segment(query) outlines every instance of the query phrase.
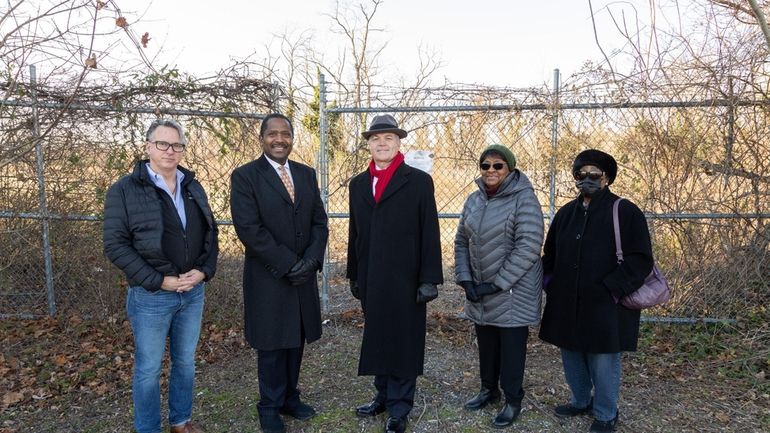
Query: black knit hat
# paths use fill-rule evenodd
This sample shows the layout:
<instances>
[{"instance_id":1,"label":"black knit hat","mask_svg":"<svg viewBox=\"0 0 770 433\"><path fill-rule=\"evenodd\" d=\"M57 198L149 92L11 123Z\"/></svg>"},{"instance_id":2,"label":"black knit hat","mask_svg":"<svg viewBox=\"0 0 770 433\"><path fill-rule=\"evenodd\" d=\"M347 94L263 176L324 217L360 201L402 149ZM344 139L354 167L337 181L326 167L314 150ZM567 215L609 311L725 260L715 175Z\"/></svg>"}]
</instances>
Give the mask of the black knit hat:
<instances>
[{"instance_id":1,"label":"black knit hat","mask_svg":"<svg viewBox=\"0 0 770 433\"><path fill-rule=\"evenodd\" d=\"M616 177L618 168L615 159L610 155L597 149L588 149L579 153L575 159L572 166L572 173L576 172L585 165L593 165L601 169L606 175L608 179L608 185L611 185L614 181Z\"/></svg>"}]
</instances>

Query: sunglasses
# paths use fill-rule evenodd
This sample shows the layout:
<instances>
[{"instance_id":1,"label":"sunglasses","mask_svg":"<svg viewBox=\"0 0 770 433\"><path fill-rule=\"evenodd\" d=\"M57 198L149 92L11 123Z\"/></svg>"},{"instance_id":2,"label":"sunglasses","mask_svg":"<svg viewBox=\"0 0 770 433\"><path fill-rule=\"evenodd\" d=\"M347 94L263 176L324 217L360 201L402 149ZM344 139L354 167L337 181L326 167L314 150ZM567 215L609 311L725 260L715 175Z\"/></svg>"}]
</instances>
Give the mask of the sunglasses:
<instances>
[{"instance_id":1,"label":"sunglasses","mask_svg":"<svg viewBox=\"0 0 770 433\"><path fill-rule=\"evenodd\" d=\"M482 163L479 165L480 169L484 171L488 171L490 168L494 168L496 170L502 170L505 165L504 163L498 163L500 162L492 164L488 163Z\"/></svg>"},{"instance_id":2,"label":"sunglasses","mask_svg":"<svg viewBox=\"0 0 770 433\"><path fill-rule=\"evenodd\" d=\"M604 174L603 172L585 171L575 171L573 174L574 179L577 180L583 180L587 178L591 179L592 180L597 180L601 178Z\"/></svg>"}]
</instances>

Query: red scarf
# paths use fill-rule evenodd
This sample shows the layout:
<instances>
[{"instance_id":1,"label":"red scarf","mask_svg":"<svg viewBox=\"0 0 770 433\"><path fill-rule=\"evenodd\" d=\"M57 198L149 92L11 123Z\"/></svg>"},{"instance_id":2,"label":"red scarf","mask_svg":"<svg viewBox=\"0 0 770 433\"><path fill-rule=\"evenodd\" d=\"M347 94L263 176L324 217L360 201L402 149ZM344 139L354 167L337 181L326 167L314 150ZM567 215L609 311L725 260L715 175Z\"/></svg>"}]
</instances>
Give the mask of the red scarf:
<instances>
[{"instance_id":1,"label":"red scarf","mask_svg":"<svg viewBox=\"0 0 770 433\"><path fill-rule=\"evenodd\" d=\"M373 183L375 178L377 178L377 182L375 185L374 199L376 203L379 201L387 185L390 181L394 173L404 160L404 155L399 151L388 167L382 170L377 170L373 158L370 162L369 167L369 172Z\"/></svg>"}]
</instances>

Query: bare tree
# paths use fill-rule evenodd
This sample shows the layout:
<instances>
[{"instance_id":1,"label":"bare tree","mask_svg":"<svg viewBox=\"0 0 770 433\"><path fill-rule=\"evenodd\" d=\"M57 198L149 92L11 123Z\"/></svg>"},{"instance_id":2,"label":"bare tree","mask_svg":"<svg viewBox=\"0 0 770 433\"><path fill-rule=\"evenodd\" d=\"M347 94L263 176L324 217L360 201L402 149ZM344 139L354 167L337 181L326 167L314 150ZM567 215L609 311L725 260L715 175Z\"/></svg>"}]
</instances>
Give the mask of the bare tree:
<instances>
[{"instance_id":1,"label":"bare tree","mask_svg":"<svg viewBox=\"0 0 770 433\"><path fill-rule=\"evenodd\" d=\"M340 86L352 97L351 103L358 107L371 105L374 80L379 70L379 58L387 46L387 42L375 42L374 35L384 32L384 28L375 25L375 17L379 8L382 4L383 0L369 0L360 3L354 8L348 8L336 2L334 12L328 15L332 23L332 31L343 36L348 44L341 54L336 71L324 68L335 81ZM348 72L350 68L353 81L353 88L349 89L346 84L349 77Z\"/></svg>"},{"instance_id":2,"label":"bare tree","mask_svg":"<svg viewBox=\"0 0 770 433\"><path fill-rule=\"evenodd\" d=\"M585 141L589 143L608 137L603 145L616 154L625 171L634 178L628 192L646 191L640 202L645 209L668 212L743 213L767 213L770 200L770 143L766 131L770 116L770 74L766 60L770 49L762 15L770 9L769 1L696 0L689 2L649 2L646 10L629 10L626 3L612 3L598 10L588 3L594 21L602 19L614 25L613 36L620 35L626 43L622 49L610 52L603 49L604 35L596 32L596 40L604 55L604 64L595 65L572 78L568 86L579 88L584 100L680 102L714 101L714 107L689 108L685 106L653 107L625 111L615 116L625 116L610 132L599 123ZM703 290L691 290L705 302L741 304L749 295L767 299L767 252L770 245L770 227L763 218L748 218L724 223L718 221L674 222L659 225L667 233L669 251L679 252L678 256ZM727 290L724 284L736 272L751 276ZM733 293L734 299L724 298L727 292Z\"/></svg>"},{"instance_id":3,"label":"bare tree","mask_svg":"<svg viewBox=\"0 0 770 433\"><path fill-rule=\"evenodd\" d=\"M41 88L59 88L59 104L71 104L88 77L107 82L116 79L117 74L140 65L149 66L149 62L142 52L142 44L146 45L149 39L147 33L138 39L127 18L122 13L114 0L45 0L41 1L21 0L7 0L8 7L0 16L0 97L6 100L26 98L33 92L26 83L29 65L40 65L37 83ZM0 145L0 167L10 163L25 155L34 147L27 115L26 108L19 108L3 105L0 115L3 138ZM42 124L42 131L38 139L44 139L60 119L60 113L49 114ZM135 61L128 57L132 53L139 53ZM125 43L133 49L128 52L123 49Z\"/></svg>"}]
</instances>

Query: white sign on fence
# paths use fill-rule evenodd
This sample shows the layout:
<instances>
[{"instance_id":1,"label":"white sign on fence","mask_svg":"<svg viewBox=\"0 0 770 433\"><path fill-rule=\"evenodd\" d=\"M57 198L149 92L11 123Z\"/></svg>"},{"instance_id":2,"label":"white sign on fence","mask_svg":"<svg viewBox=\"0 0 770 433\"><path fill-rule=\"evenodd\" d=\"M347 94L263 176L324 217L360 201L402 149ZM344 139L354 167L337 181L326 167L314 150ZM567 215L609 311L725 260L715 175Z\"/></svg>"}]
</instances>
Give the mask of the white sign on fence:
<instances>
[{"instance_id":1,"label":"white sign on fence","mask_svg":"<svg viewBox=\"0 0 770 433\"><path fill-rule=\"evenodd\" d=\"M430 174L432 173L432 170L434 154L430 151L424 150L410 150L405 153L405 163L412 167L416 168Z\"/></svg>"}]
</instances>

